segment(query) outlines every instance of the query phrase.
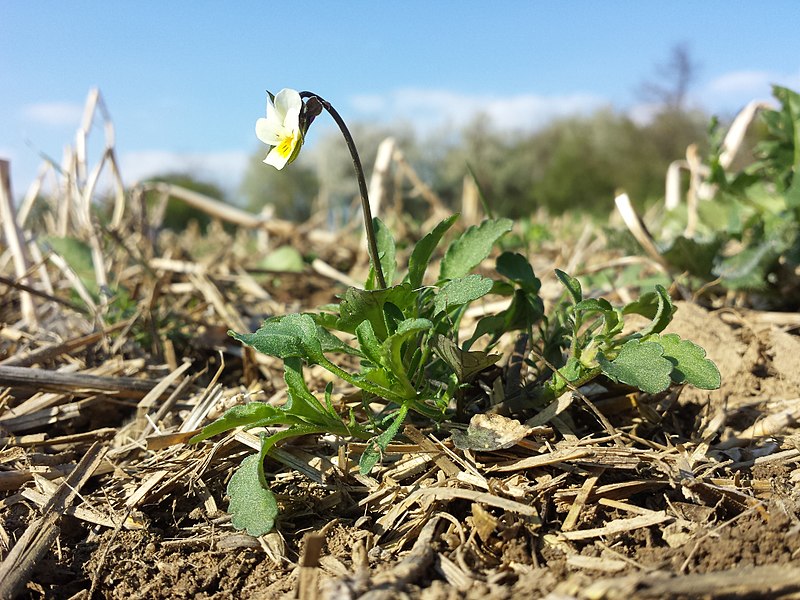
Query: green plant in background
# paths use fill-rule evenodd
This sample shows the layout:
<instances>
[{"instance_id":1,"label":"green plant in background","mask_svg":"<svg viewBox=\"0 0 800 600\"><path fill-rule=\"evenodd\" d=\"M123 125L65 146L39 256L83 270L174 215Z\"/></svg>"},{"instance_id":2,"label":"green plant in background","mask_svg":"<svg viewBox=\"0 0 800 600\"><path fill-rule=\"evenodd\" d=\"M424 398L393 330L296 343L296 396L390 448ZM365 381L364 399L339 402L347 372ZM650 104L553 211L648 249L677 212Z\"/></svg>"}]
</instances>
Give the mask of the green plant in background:
<instances>
[{"instance_id":1,"label":"green plant in background","mask_svg":"<svg viewBox=\"0 0 800 600\"><path fill-rule=\"evenodd\" d=\"M697 208L697 229L692 235L679 235L661 242L664 259L677 270L683 270L705 282L715 280L728 290L757 293L769 299L770 304L788 309L797 308L796 292L800 289L797 272L800 261L800 177L795 176L800 168L800 94L776 85L772 90L780 105L779 109L762 111L760 118L766 129L766 137L755 146L757 160L742 170L734 171L725 168L721 160L724 148L716 123L711 124L716 142L709 161L710 171L707 183L717 189L711 200L699 202Z\"/></svg>"},{"instance_id":2,"label":"green plant in background","mask_svg":"<svg viewBox=\"0 0 800 600\"><path fill-rule=\"evenodd\" d=\"M541 388L540 397L552 401L571 388L577 388L602 375L614 381L627 384L644 392L654 394L664 391L672 384L691 384L702 389L717 389L720 385L720 374L713 362L705 358L705 351L689 340L683 340L676 334L662 334L673 318L675 308L667 291L661 286L621 308L615 308L604 298L585 298L578 280L557 269L556 275L568 291L569 303L554 309L554 317L559 320L562 339L569 343L563 364ZM651 320L643 329L623 334L625 315L639 314Z\"/></svg>"},{"instance_id":3,"label":"green plant in background","mask_svg":"<svg viewBox=\"0 0 800 600\"><path fill-rule=\"evenodd\" d=\"M445 429L474 409L466 399L478 376L502 358L492 350L512 330L554 350L553 369L517 407L520 412L540 409L569 389L603 375L648 392L662 391L672 383L686 382L710 389L719 386L719 373L701 348L672 334L661 335L675 310L664 288L619 310L603 299L584 298L579 281L558 271L569 298L545 319L539 281L527 259L518 253L502 252L496 259L496 278L474 272L512 227L510 219L489 219L464 231L446 246L437 273L429 273L433 258L459 215L445 218L415 245L403 270L397 263L395 241L383 222L370 216L365 178L352 137L336 111L315 93L284 90L271 98L266 119L258 120L257 135L272 147L265 161L279 169L295 159L311 122L324 108L338 124L350 149L359 184L372 266L364 289L348 288L337 303L323 307L315 314L291 314L270 318L254 333L229 332L236 340L283 361L288 401L280 408L260 401L234 407L192 439L193 443L237 427L282 427L275 433L262 435L260 452L245 459L231 478L228 488L233 525L257 536L272 529L278 510L264 473L263 460L276 443L294 436L327 433L367 441L359 466L362 473L370 472L408 418ZM331 401L333 385L328 383L322 400L309 390L302 373L305 365L318 365L362 392L362 405L341 416ZM465 312L472 303L491 293L511 298L506 309L480 318L468 339L461 341L459 334ZM630 312L647 315L652 323L637 333L623 335L623 317ZM358 368L344 368L336 357L356 357ZM480 339L483 349L472 349Z\"/></svg>"}]
</instances>

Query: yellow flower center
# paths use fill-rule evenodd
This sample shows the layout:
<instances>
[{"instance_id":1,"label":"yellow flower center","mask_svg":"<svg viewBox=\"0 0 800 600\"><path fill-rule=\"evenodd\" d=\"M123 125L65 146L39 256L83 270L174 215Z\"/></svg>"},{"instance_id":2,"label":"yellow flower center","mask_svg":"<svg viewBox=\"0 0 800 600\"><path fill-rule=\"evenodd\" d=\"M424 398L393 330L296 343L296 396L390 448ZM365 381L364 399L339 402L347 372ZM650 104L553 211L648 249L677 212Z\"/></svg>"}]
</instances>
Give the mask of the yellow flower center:
<instances>
[{"instance_id":1,"label":"yellow flower center","mask_svg":"<svg viewBox=\"0 0 800 600\"><path fill-rule=\"evenodd\" d=\"M276 147L276 151L284 158L288 159L293 151L296 144L297 135L293 132L281 140L280 144Z\"/></svg>"}]
</instances>

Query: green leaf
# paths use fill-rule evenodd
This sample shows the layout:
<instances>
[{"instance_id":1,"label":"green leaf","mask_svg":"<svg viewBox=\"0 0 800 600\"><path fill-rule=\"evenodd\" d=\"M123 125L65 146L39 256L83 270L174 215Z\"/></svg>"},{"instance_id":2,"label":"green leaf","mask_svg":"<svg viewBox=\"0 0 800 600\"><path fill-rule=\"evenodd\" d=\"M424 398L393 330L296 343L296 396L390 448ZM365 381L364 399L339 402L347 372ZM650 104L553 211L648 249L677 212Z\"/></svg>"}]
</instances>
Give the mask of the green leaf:
<instances>
[{"instance_id":1,"label":"green leaf","mask_svg":"<svg viewBox=\"0 0 800 600\"><path fill-rule=\"evenodd\" d=\"M673 363L663 356L665 350L660 344L635 339L624 344L616 358L609 362L602 354L598 354L598 361L603 373L614 381L628 384L648 393L658 393L667 389L671 381L670 375L673 369Z\"/></svg>"},{"instance_id":2,"label":"green leaf","mask_svg":"<svg viewBox=\"0 0 800 600\"><path fill-rule=\"evenodd\" d=\"M298 250L290 246L281 246L270 252L259 262L259 268L270 271L289 272L303 272L305 265L302 256Z\"/></svg>"},{"instance_id":3,"label":"green leaf","mask_svg":"<svg viewBox=\"0 0 800 600\"><path fill-rule=\"evenodd\" d=\"M496 363L501 358L501 354L491 354L485 351L465 351L459 348L455 342L437 333L431 340L431 347L438 356L452 368L460 382L467 382L475 375Z\"/></svg>"},{"instance_id":4,"label":"green leaf","mask_svg":"<svg viewBox=\"0 0 800 600\"><path fill-rule=\"evenodd\" d=\"M528 294L538 294L541 287L541 282L535 275L532 267L529 261L519 253L503 252L498 258L496 262L496 270L505 277L516 283Z\"/></svg>"},{"instance_id":5,"label":"green leaf","mask_svg":"<svg viewBox=\"0 0 800 600\"><path fill-rule=\"evenodd\" d=\"M359 344L361 350L368 359L377 366L388 368L388 363L385 356L382 343L377 339L370 321L365 320L356 327L356 333Z\"/></svg>"},{"instance_id":6,"label":"green leaf","mask_svg":"<svg viewBox=\"0 0 800 600\"><path fill-rule=\"evenodd\" d=\"M603 313L608 312L613 312L613 307L605 298L588 298L577 303L574 307L574 311L591 312L599 312Z\"/></svg>"},{"instance_id":7,"label":"green leaf","mask_svg":"<svg viewBox=\"0 0 800 600\"><path fill-rule=\"evenodd\" d=\"M521 330L526 331L541 319L544 313L544 306L542 301L538 294L530 294L520 289L516 290L510 306L505 310L498 314L504 318L504 324L501 330L494 333L493 342L501 337L502 333L515 330Z\"/></svg>"},{"instance_id":8,"label":"green leaf","mask_svg":"<svg viewBox=\"0 0 800 600\"><path fill-rule=\"evenodd\" d=\"M442 261L440 269L440 280L449 279L454 279L465 276L484 260L490 253L497 240L512 229L512 220L504 219L486 220L479 225L470 227L458 238L449 247Z\"/></svg>"},{"instance_id":9,"label":"green leaf","mask_svg":"<svg viewBox=\"0 0 800 600\"><path fill-rule=\"evenodd\" d=\"M557 277L566 288L573 300L575 304L579 303L583 298L581 285L578 279L571 276L559 269L555 269L555 273Z\"/></svg>"},{"instance_id":10,"label":"green leaf","mask_svg":"<svg viewBox=\"0 0 800 600\"><path fill-rule=\"evenodd\" d=\"M442 286L436 296L434 307L434 315L454 307L461 306L469 303L482 297L488 293L492 288L493 283L491 279L477 274L473 274L465 277L457 278L449 281Z\"/></svg>"},{"instance_id":11,"label":"green leaf","mask_svg":"<svg viewBox=\"0 0 800 600\"><path fill-rule=\"evenodd\" d=\"M659 309L659 296L654 290L640 294L639 298L625 305L622 310L624 315L631 314L638 314L650 319L654 319Z\"/></svg>"},{"instance_id":12,"label":"green leaf","mask_svg":"<svg viewBox=\"0 0 800 600\"><path fill-rule=\"evenodd\" d=\"M235 332L229 331L229 335L265 354L283 359L294 357L304 358L310 362L315 363L324 360L321 344L317 336L317 326L312 317L306 314L288 314L267 319L259 330L250 334L239 334Z\"/></svg>"},{"instance_id":13,"label":"green leaf","mask_svg":"<svg viewBox=\"0 0 800 600\"><path fill-rule=\"evenodd\" d=\"M663 356L673 363L673 369L671 373L671 380L676 383L689 383L701 389L713 390L719 388L721 384L721 378L719 370L711 360L707 359L705 350L689 340L683 340L676 334L655 335L647 338L648 342L652 341L662 346L664 350Z\"/></svg>"},{"instance_id":14,"label":"green leaf","mask_svg":"<svg viewBox=\"0 0 800 600\"><path fill-rule=\"evenodd\" d=\"M470 339L465 342L463 346L465 351L469 350L473 343L484 335L491 333L495 339L503 333L505 325L505 316L503 312L502 314L484 316L478 321L473 334Z\"/></svg>"},{"instance_id":15,"label":"green leaf","mask_svg":"<svg viewBox=\"0 0 800 600\"><path fill-rule=\"evenodd\" d=\"M731 289L760 290L767 288L766 276L781 254L779 241L775 239L768 239L752 245L732 256L721 259L714 270L714 274L722 279L725 285Z\"/></svg>"},{"instance_id":16,"label":"green leaf","mask_svg":"<svg viewBox=\"0 0 800 600\"><path fill-rule=\"evenodd\" d=\"M278 513L278 508L276 500L266 483L263 468L264 451L262 445L262 451L243 460L232 476L227 487L227 493L230 497L229 511L232 517L231 521L234 527L239 530L246 529L251 536L260 536L269 532L273 529Z\"/></svg>"},{"instance_id":17,"label":"green leaf","mask_svg":"<svg viewBox=\"0 0 800 600\"><path fill-rule=\"evenodd\" d=\"M313 317L318 324L317 331L317 336L320 342L322 350L324 354L333 353L344 353L360 357L364 355L356 348L354 348L343 341L324 327L318 325L320 321L316 316ZM335 328L337 318L332 315L328 315L334 318L326 321L331 327Z\"/></svg>"},{"instance_id":18,"label":"green leaf","mask_svg":"<svg viewBox=\"0 0 800 600\"><path fill-rule=\"evenodd\" d=\"M100 292L97 282L91 248L88 244L78 239L69 237L46 237L43 241L45 246L51 248L56 254L60 255L76 275L89 293L96 298Z\"/></svg>"},{"instance_id":19,"label":"green leaf","mask_svg":"<svg viewBox=\"0 0 800 600\"><path fill-rule=\"evenodd\" d=\"M389 230L386 226L379 218L375 217L373 221L380 265L383 273L386 285L390 287L393 282L396 269L396 249L395 242ZM368 289L376 289L376 277L373 269L371 268L366 287Z\"/></svg>"},{"instance_id":20,"label":"green leaf","mask_svg":"<svg viewBox=\"0 0 800 600\"><path fill-rule=\"evenodd\" d=\"M394 439L406 417L408 410L407 405L403 404L398 411L390 426L381 434L369 442L359 462L359 467L360 473L364 475L368 474L380 459L382 454L386 449L389 443Z\"/></svg>"},{"instance_id":21,"label":"green leaf","mask_svg":"<svg viewBox=\"0 0 800 600\"><path fill-rule=\"evenodd\" d=\"M408 366L404 361L403 345L405 341L419 333L429 330L433 327L433 323L429 319L418 318L416 319L407 319L399 324L396 332L389 337L384 343L383 348L384 355L388 357L389 365L391 371L403 384L406 389L406 395L411 396L416 394L415 390L408 379ZM419 346L419 342L415 345Z\"/></svg>"},{"instance_id":22,"label":"green leaf","mask_svg":"<svg viewBox=\"0 0 800 600\"><path fill-rule=\"evenodd\" d=\"M425 271L427 270L432 254L444 235L454 223L460 215L454 214L440 222L434 229L423 237L415 246L409 258L408 267L408 272L404 280L410 284L412 288L416 289L422 285Z\"/></svg>"},{"instance_id":23,"label":"green leaf","mask_svg":"<svg viewBox=\"0 0 800 600\"><path fill-rule=\"evenodd\" d=\"M355 333L356 327L365 320L369 320L378 339L383 340L389 335L384 317L384 306L388 301L404 311L415 299L414 292L408 282L400 285L380 290L361 290L354 288L348 288L340 304L340 316L337 322L337 329L351 333Z\"/></svg>"},{"instance_id":24,"label":"green leaf","mask_svg":"<svg viewBox=\"0 0 800 600\"><path fill-rule=\"evenodd\" d=\"M188 443L197 443L220 433L239 427L249 428L284 423L287 417L283 410L263 402L251 402L247 404L234 406L226 411L220 418L203 428L201 432L191 438Z\"/></svg>"},{"instance_id":25,"label":"green leaf","mask_svg":"<svg viewBox=\"0 0 800 600\"><path fill-rule=\"evenodd\" d=\"M309 390L304 380L301 360L295 356L284 359L284 378L287 385L288 402L283 407L284 412L298 417L309 424L320 425L326 425L331 416L327 412L325 408Z\"/></svg>"},{"instance_id":26,"label":"green leaf","mask_svg":"<svg viewBox=\"0 0 800 600\"><path fill-rule=\"evenodd\" d=\"M721 249L724 240L722 236L715 236L706 240L702 240L694 238L687 238L681 235L672 240L668 247L662 250L662 257L673 267L678 271L686 271L701 278L710 278L715 259Z\"/></svg>"},{"instance_id":27,"label":"green leaf","mask_svg":"<svg viewBox=\"0 0 800 600\"><path fill-rule=\"evenodd\" d=\"M672 320L675 309L670 296L664 287L660 285L656 285L655 290L657 303L657 307L650 324L640 331L639 335L643 337L653 333L659 333L665 329Z\"/></svg>"}]
</instances>

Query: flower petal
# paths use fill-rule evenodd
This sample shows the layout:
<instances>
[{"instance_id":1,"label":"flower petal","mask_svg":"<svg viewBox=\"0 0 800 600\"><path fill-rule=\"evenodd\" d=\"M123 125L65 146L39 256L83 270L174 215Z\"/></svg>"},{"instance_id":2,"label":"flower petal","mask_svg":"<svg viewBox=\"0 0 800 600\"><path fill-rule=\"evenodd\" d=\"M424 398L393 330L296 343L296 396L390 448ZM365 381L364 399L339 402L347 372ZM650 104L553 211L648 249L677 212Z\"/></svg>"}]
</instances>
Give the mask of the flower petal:
<instances>
[{"instance_id":1,"label":"flower petal","mask_svg":"<svg viewBox=\"0 0 800 600\"><path fill-rule=\"evenodd\" d=\"M283 169L283 167L287 164L289 157L285 157L280 154L274 147L268 154L263 162L274 167L279 170Z\"/></svg>"},{"instance_id":2,"label":"flower petal","mask_svg":"<svg viewBox=\"0 0 800 600\"><path fill-rule=\"evenodd\" d=\"M279 123L268 118L258 118L256 124L255 129L256 135L260 141L271 146L277 146L282 138L284 137L283 126Z\"/></svg>"},{"instance_id":3,"label":"flower petal","mask_svg":"<svg viewBox=\"0 0 800 600\"><path fill-rule=\"evenodd\" d=\"M283 88L275 97L275 111L280 117L283 124L292 129L296 128L294 120L299 118L300 109L302 108L302 100L299 93L295 90L287 88Z\"/></svg>"}]
</instances>

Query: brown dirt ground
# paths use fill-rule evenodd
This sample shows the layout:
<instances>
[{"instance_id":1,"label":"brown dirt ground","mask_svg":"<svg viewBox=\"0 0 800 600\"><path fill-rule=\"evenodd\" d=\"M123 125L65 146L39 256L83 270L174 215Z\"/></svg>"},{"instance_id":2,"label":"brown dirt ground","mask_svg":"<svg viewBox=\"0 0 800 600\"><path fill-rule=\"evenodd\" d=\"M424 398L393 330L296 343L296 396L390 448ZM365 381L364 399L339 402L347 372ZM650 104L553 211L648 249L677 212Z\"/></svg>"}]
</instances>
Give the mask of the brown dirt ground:
<instances>
[{"instance_id":1,"label":"brown dirt ground","mask_svg":"<svg viewBox=\"0 0 800 600\"><path fill-rule=\"evenodd\" d=\"M504 509L463 498L428 503L387 531L379 520L391 506L363 501L367 491L357 493L333 479L317 484L298 474L283 474L273 485L284 510L277 531L258 540L232 529L223 512L211 510L189 476L130 514L127 529L102 527L65 515L56 546L35 567L22 598L87 598L91 588L96 598L397 598L444 599L677 597L789 597L800 592L796 577L775 583L770 576L778 566L790 575L800 560L800 439L792 419L772 435L734 444L724 443L771 414L787 410L797 415L799 337L732 312L711 312L682 302L671 330L697 341L719 365L725 383L717 392L685 389L664 413L662 424L654 425L630 409L614 414L614 426L662 444L666 434L682 452L693 477L663 477L655 461L640 460L633 468L579 459L516 473L514 480L489 476L490 489L538 508L541 524ZM590 530L633 517L664 511L670 516L659 524L572 540L559 534L574 499L590 475L599 476L572 530ZM37 514L37 507L5 492L0 513L5 540L11 545ZM224 482L237 455L217 460L203 479L215 506L225 508ZM427 475L411 474L408 481L391 481L391 469L383 480L401 494L443 479L429 463ZM420 549L414 546L423 525L435 515L443 516L419 562L410 565L402 560ZM309 533L322 532L323 543L314 567L298 567ZM660 484L628 494L602 494L602 486L660 478ZM101 478L90 483L83 493L96 505L105 502L119 506ZM733 574L756 568L749 584L738 582ZM734 585L733 592L702 576L718 576ZM275 463L269 468L277 475L282 469ZM143 471L159 468L158 460ZM126 477L140 477L132 468Z\"/></svg>"}]
</instances>

